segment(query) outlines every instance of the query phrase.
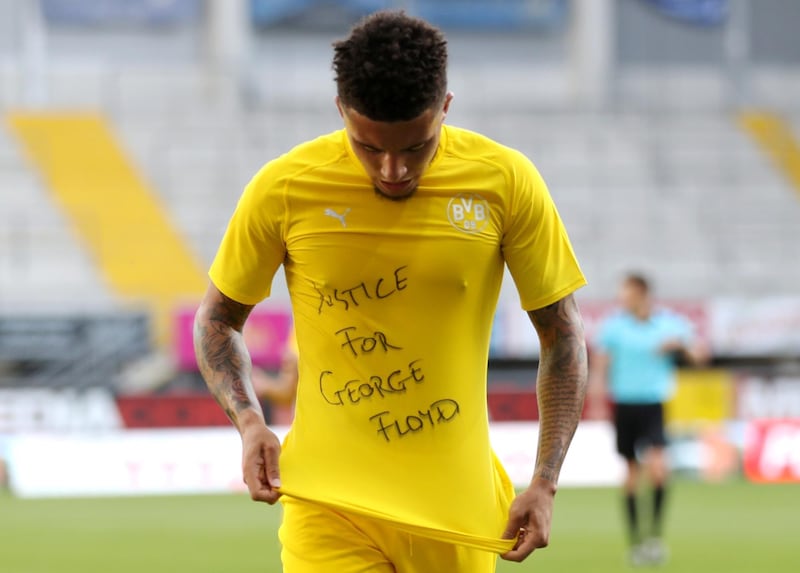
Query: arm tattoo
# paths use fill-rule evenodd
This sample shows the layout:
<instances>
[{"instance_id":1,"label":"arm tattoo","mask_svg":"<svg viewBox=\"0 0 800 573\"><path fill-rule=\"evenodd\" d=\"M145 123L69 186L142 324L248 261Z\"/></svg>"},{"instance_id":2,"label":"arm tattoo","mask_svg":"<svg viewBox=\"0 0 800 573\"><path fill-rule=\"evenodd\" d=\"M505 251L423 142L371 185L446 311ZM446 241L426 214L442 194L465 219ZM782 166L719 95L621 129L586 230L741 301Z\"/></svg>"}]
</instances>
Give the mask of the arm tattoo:
<instances>
[{"instance_id":1,"label":"arm tattoo","mask_svg":"<svg viewBox=\"0 0 800 573\"><path fill-rule=\"evenodd\" d=\"M581 315L573 296L569 295L561 300L541 309L529 312L529 316L535 327L540 338L541 350L537 382L537 395L540 413L540 427L536 466L534 476L556 483L564 459L580 418L587 386L587 355Z\"/></svg>"},{"instance_id":2,"label":"arm tattoo","mask_svg":"<svg viewBox=\"0 0 800 573\"><path fill-rule=\"evenodd\" d=\"M241 304L217 292L216 296L208 295L196 316L194 330L195 352L201 373L214 397L234 424L239 428L239 414L246 409L254 409L260 413L260 406L250 383L251 362L249 354L242 337L242 328L253 306Z\"/></svg>"}]
</instances>

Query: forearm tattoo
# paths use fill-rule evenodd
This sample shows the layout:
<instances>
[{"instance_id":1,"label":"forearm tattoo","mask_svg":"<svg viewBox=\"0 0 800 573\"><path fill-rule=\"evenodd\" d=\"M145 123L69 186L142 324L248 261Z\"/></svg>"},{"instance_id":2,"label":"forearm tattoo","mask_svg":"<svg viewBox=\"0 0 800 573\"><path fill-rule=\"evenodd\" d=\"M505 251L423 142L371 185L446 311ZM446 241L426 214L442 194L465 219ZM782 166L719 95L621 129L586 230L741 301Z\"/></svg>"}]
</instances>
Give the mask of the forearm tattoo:
<instances>
[{"instance_id":1,"label":"forearm tattoo","mask_svg":"<svg viewBox=\"0 0 800 573\"><path fill-rule=\"evenodd\" d=\"M542 343L537 381L537 393L540 415L538 451L534 477L539 477L556 483L564 459L580 418L587 386L587 354L581 315L573 296L569 295L563 299L539 310L528 312Z\"/></svg>"},{"instance_id":2,"label":"forearm tattoo","mask_svg":"<svg viewBox=\"0 0 800 573\"><path fill-rule=\"evenodd\" d=\"M239 414L247 408L260 408L249 381L251 366L250 356L242 338L242 329L252 307L238 303L220 294L217 299L200 311L195 321L194 334L195 350L200 371L214 397L234 424L239 428Z\"/></svg>"}]
</instances>

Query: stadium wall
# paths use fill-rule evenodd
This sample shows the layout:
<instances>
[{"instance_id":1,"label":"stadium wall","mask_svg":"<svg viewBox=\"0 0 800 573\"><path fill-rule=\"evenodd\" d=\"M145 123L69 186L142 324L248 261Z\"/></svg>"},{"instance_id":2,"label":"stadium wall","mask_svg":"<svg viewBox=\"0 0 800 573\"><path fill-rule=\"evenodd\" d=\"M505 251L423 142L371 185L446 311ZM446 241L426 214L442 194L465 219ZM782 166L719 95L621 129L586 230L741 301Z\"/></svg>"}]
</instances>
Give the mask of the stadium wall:
<instances>
[{"instance_id":1,"label":"stadium wall","mask_svg":"<svg viewBox=\"0 0 800 573\"><path fill-rule=\"evenodd\" d=\"M241 492L240 477L240 440L211 396L203 393L114 397L108 389L95 388L86 390L6 390L0 393L0 458L7 461L12 493L21 496L74 496ZM715 482L743 474L755 483L800 481L800 375L762 370L758 372L718 370L681 372L675 399L667 407L670 436L669 452L673 468L682 475ZM492 444L517 485L526 483L533 469L537 427L534 391L518 388L489 392ZM613 485L621 477L622 465L614 450L613 428L608 421L583 419L563 472L563 485L571 486ZM58 481L45 469L55 464L60 469ZM288 426L275 426L282 436Z\"/></svg>"},{"instance_id":2,"label":"stadium wall","mask_svg":"<svg viewBox=\"0 0 800 573\"><path fill-rule=\"evenodd\" d=\"M13 493L21 497L53 497L188 494L240 492L246 490L241 478L241 441L236 431L230 428L183 430L132 430L121 432L64 435L50 434L24 434L8 439L5 447L9 463L10 486ZM561 475L561 484L565 486L595 486L615 484L622 476L622 463L614 455L612 430L606 423L588 421L579 428ZM538 426L529 422L492 424L491 442L514 484L521 486L529 482L533 469ZM281 439L287 431L287 427L273 427ZM58 479L52 478L54 466L58 468Z\"/></svg>"}]
</instances>

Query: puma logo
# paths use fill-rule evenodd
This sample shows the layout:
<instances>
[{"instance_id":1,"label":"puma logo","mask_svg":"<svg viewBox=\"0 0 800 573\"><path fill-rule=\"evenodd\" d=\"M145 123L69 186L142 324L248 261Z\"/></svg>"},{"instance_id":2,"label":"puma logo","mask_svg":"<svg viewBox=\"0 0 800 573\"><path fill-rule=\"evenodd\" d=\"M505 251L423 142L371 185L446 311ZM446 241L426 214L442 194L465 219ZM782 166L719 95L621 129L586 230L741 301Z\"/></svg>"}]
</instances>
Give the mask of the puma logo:
<instances>
[{"instance_id":1,"label":"puma logo","mask_svg":"<svg viewBox=\"0 0 800 573\"><path fill-rule=\"evenodd\" d=\"M351 209L347 208L344 212L340 214L331 208L326 208L324 211L324 215L337 219L341 223L342 227L346 228L346 221L345 219Z\"/></svg>"}]
</instances>

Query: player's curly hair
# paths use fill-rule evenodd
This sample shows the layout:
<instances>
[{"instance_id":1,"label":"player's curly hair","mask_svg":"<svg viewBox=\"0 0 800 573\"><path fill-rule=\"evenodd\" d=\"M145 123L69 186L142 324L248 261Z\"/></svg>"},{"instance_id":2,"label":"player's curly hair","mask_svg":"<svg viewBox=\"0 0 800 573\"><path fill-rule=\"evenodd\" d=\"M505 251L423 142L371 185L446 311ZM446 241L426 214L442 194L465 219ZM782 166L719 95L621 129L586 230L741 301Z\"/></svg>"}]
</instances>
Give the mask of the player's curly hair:
<instances>
[{"instance_id":1,"label":"player's curly hair","mask_svg":"<svg viewBox=\"0 0 800 573\"><path fill-rule=\"evenodd\" d=\"M348 38L334 43L333 66L339 99L342 104L375 121L408 121L444 101L447 87L447 50L446 41L441 31L421 19L411 17L400 11L380 11L366 17L353 28Z\"/></svg>"}]
</instances>

